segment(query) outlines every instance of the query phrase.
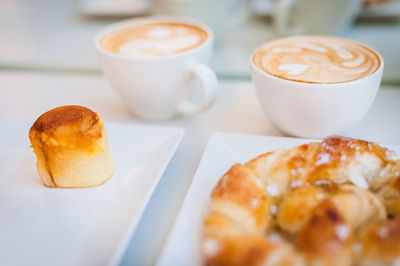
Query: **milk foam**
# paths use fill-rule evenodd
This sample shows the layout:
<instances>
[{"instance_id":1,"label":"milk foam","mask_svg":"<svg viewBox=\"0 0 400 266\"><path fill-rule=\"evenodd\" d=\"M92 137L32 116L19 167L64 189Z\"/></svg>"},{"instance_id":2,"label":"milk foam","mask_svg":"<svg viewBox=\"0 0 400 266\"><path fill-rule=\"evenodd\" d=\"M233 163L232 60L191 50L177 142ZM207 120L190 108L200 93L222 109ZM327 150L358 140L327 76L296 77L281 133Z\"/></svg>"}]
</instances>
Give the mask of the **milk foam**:
<instances>
[{"instance_id":1,"label":"milk foam","mask_svg":"<svg viewBox=\"0 0 400 266\"><path fill-rule=\"evenodd\" d=\"M308 65L298 64L283 64L278 67L279 69L285 71L291 75L299 75L305 72L309 67Z\"/></svg>"},{"instance_id":2,"label":"milk foam","mask_svg":"<svg viewBox=\"0 0 400 266\"><path fill-rule=\"evenodd\" d=\"M134 26L111 33L102 38L101 43L104 48L112 52L132 57L146 58L148 57L167 56L183 52L194 48L204 43L208 36L206 32L201 29L191 25L168 23L153 23Z\"/></svg>"},{"instance_id":3,"label":"milk foam","mask_svg":"<svg viewBox=\"0 0 400 266\"><path fill-rule=\"evenodd\" d=\"M196 45L200 40L199 36L195 35L186 35L188 36L176 37L159 40L158 36L155 38L149 37L149 39L139 39L130 41L126 43L119 48L119 53L123 55L135 56L146 57L150 57L158 55L171 55L176 53L180 50Z\"/></svg>"},{"instance_id":4,"label":"milk foam","mask_svg":"<svg viewBox=\"0 0 400 266\"><path fill-rule=\"evenodd\" d=\"M166 38L171 37L172 34L170 29L167 27L163 26L159 26L152 29L151 29L146 33L147 37L152 38Z\"/></svg>"},{"instance_id":5,"label":"milk foam","mask_svg":"<svg viewBox=\"0 0 400 266\"><path fill-rule=\"evenodd\" d=\"M278 40L268 43L257 50L253 56L253 62L264 71L278 77L296 81L312 83L334 83L350 81L370 75L378 69L380 65L380 60L378 55L370 49L360 44L347 40L339 38L322 36L301 36L299 37L292 37Z\"/></svg>"}]
</instances>

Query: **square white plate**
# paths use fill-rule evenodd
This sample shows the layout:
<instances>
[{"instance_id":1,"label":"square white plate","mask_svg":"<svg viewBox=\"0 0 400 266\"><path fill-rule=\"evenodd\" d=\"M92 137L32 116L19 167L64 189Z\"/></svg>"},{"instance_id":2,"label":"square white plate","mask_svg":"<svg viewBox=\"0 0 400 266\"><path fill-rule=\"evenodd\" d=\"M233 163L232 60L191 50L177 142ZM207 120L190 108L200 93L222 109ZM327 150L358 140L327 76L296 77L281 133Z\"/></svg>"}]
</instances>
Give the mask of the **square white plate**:
<instances>
[{"instance_id":1,"label":"square white plate","mask_svg":"<svg viewBox=\"0 0 400 266\"><path fill-rule=\"evenodd\" d=\"M201 251L202 223L207 210L210 196L212 190L220 178L233 164L238 162L243 163L263 153L279 148L288 148L312 141L305 139L246 135L227 133L216 133L210 138L183 204L180 210L175 223L166 241L158 261L158 266L181 265L202 265ZM390 148L395 150L399 154L400 150L400 146L395 147L391 146Z\"/></svg>"},{"instance_id":2,"label":"square white plate","mask_svg":"<svg viewBox=\"0 0 400 266\"><path fill-rule=\"evenodd\" d=\"M28 133L30 124L17 121L1 119L0 146L0 265L114 265L118 263L135 228L153 192L176 149L183 135L183 128L140 126L128 124L106 124L106 129L115 161L115 174L103 185L95 188L73 189L48 188L43 185L36 169L36 157L29 146Z\"/></svg>"}]
</instances>

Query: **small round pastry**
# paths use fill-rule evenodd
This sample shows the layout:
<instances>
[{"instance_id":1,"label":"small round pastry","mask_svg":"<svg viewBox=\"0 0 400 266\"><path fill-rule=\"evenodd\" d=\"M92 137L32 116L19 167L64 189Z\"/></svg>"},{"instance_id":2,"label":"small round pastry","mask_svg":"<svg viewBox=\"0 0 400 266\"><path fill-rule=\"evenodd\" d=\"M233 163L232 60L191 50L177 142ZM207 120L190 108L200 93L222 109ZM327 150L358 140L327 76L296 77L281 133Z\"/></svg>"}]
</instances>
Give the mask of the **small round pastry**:
<instances>
[{"instance_id":1,"label":"small round pastry","mask_svg":"<svg viewBox=\"0 0 400 266\"><path fill-rule=\"evenodd\" d=\"M85 107L72 105L74 106L64 106L53 109L41 115L36 121L30 129L29 136L33 150L37 157L37 169L45 185L51 187L78 188L91 187L100 185L107 181L112 175L114 170L114 162L109 145L107 136L104 125L100 117L96 113Z\"/></svg>"}]
</instances>

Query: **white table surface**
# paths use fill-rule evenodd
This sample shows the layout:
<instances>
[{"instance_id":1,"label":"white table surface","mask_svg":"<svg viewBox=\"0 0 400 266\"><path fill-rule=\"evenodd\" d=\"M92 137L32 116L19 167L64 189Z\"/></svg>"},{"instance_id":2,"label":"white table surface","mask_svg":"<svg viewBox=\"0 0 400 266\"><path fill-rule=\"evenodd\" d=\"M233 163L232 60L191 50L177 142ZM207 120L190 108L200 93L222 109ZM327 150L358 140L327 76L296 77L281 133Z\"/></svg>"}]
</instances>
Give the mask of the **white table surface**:
<instances>
[{"instance_id":1,"label":"white table surface","mask_svg":"<svg viewBox=\"0 0 400 266\"><path fill-rule=\"evenodd\" d=\"M192 117L180 117L173 120L161 122L148 122L140 121L132 115L102 76L96 75L49 74L29 72L10 72L2 71L0 75L0 116L22 118L31 124L42 113L54 107L69 104L77 104L86 106L98 112L105 121L113 121L142 124L152 124L184 127L185 135L180 146L162 178L151 199L122 260L121 265L151 265L155 262L174 220L194 174L204 148L210 135L217 131L232 132L266 135L281 135L264 115L258 103L254 89L249 80L240 82L221 80L219 97L212 108L200 115ZM343 134L348 136L377 141L383 144L400 144L400 88L392 87L383 87L379 92L375 102L363 123L356 128ZM0 128L8 125L0 125Z\"/></svg>"}]
</instances>

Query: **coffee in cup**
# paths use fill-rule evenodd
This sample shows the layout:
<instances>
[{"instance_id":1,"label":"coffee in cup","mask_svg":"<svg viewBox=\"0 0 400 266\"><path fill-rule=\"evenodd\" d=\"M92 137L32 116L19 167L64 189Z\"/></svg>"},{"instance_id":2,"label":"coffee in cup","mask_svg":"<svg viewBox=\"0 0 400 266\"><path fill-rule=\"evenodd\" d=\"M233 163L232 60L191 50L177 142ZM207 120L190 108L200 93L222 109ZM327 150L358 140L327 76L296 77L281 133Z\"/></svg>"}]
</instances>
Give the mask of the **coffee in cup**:
<instances>
[{"instance_id":1,"label":"coffee in cup","mask_svg":"<svg viewBox=\"0 0 400 266\"><path fill-rule=\"evenodd\" d=\"M208 65L212 53L213 33L206 25L190 19L175 17L161 17L157 16L133 19L113 24L99 33L95 39L95 45L103 72L114 88L128 105L134 114L143 119L158 120L170 119L179 114L186 114L190 115L199 113L211 106L216 97L218 88L218 81L214 72ZM202 98L193 96L201 94ZM193 82L196 78L200 82Z\"/></svg>"},{"instance_id":2,"label":"coffee in cup","mask_svg":"<svg viewBox=\"0 0 400 266\"><path fill-rule=\"evenodd\" d=\"M366 45L342 38L315 35L313 36L301 36L278 39L265 44L256 49L251 58L252 72L253 81L257 91L259 101L264 111L275 126L286 134L300 137L313 138L321 138L334 134L339 134L359 124L366 115L374 100L379 87L384 66L382 57L374 50Z\"/></svg>"},{"instance_id":3,"label":"coffee in cup","mask_svg":"<svg viewBox=\"0 0 400 266\"><path fill-rule=\"evenodd\" d=\"M200 46L209 38L207 32L198 27L191 25L176 23L158 22L139 25L136 25L117 30L106 35L100 40L100 44L107 50L114 53L127 56L136 57L146 57L167 56L185 52Z\"/></svg>"},{"instance_id":4,"label":"coffee in cup","mask_svg":"<svg viewBox=\"0 0 400 266\"><path fill-rule=\"evenodd\" d=\"M346 39L324 36L302 36L281 39L266 44L259 48L254 54L252 60L259 68L267 73L280 78L295 81L309 83L333 83L346 82L359 79L374 73L380 67L380 59L376 52L369 48L361 44Z\"/></svg>"}]
</instances>

